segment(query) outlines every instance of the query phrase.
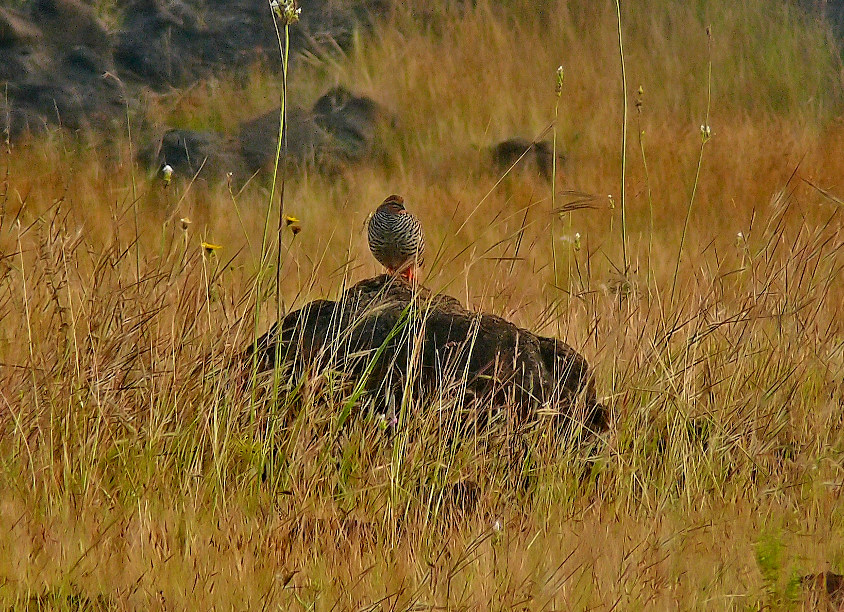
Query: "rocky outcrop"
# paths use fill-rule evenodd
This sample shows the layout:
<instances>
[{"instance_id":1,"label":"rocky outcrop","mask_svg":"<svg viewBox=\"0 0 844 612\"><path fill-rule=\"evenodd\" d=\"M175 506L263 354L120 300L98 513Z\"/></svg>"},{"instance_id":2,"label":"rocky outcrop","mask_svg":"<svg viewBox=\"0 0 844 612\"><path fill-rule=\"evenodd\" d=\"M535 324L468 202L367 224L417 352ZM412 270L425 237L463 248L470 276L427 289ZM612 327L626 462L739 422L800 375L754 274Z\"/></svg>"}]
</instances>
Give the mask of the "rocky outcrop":
<instances>
[{"instance_id":1,"label":"rocky outcrop","mask_svg":"<svg viewBox=\"0 0 844 612\"><path fill-rule=\"evenodd\" d=\"M91 7L76 0L37 0L31 4L29 14L9 9L0 9L0 84L5 84L3 99L0 103L0 126L13 140L28 132L41 132L49 125L59 125L72 130L112 127L112 122L125 115L126 105L125 87L115 76L110 35L99 21Z\"/></svg>"},{"instance_id":2,"label":"rocky outcrop","mask_svg":"<svg viewBox=\"0 0 844 612\"><path fill-rule=\"evenodd\" d=\"M286 123L287 137L287 162L294 167L309 166L331 173L347 164L361 161L373 153L378 135L390 122L389 114L376 101L364 96L357 96L345 88L335 87L318 99L310 111L295 107L288 110ZM190 178L198 176L212 180L221 180L230 172L239 184L257 172L271 170L277 154L279 127L279 107L244 123L235 138L212 131L200 131L172 129L155 139L140 151L138 159L153 171L166 163L177 173Z\"/></svg>"},{"instance_id":3,"label":"rocky outcrop","mask_svg":"<svg viewBox=\"0 0 844 612\"><path fill-rule=\"evenodd\" d=\"M330 172L345 164L359 162L371 155L376 145L378 135L394 123L389 114L380 104L368 97L356 95L344 87L334 87L317 100L310 111L294 107L287 114L287 150L288 160L295 165L311 165ZM276 157L279 126L279 109L277 108L259 117L242 124L239 137L242 152L250 172L270 169Z\"/></svg>"},{"instance_id":4,"label":"rocky outcrop","mask_svg":"<svg viewBox=\"0 0 844 612\"><path fill-rule=\"evenodd\" d=\"M278 38L270 15L269 2L252 0L132 0L125 3L123 26L117 34L115 55L120 66L146 83L156 87L188 85L226 67L235 68L264 60L269 67L279 68ZM310 0L304 4L300 22L290 29L292 58L301 50L318 51L330 45L346 48L350 42L354 29L386 10L387 3L382 0L357 0L342 2L331 0Z\"/></svg>"},{"instance_id":5,"label":"rocky outcrop","mask_svg":"<svg viewBox=\"0 0 844 612\"><path fill-rule=\"evenodd\" d=\"M213 74L236 71L259 62L271 70L280 70L278 42L268 2L251 0L117 0L118 29L109 29L90 3L79 0L29 0L16 9L0 6L0 83L4 94L0 103L0 126L14 140L25 134L42 131L51 124L75 130L85 129L106 130L125 127L127 110L135 115L141 88L148 87L159 90L190 85ZM355 27L364 26L386 10L385 0L311 0L305 5L300 23L291 29L291 62L305 49L315 52L348 45Z\"/></svg>"},{"instance_id":6,"label":"rocky outcrop","mask_svg":"<svg viewBox=\"0 0 844 612\"><path fill-rule=\"evenodd\" d=\"M431 294L426 288L415 290L386 274L354 284L338 301L318 300L286 316L246 351L251 359L257 346L257 358L260 370L272 369L276 361L310 367L331 367L347 373L386 410L401 404L402 391L409 387L422 396L445 393L465 402L473 402L481 410L514 405L523 419L533 417L541 407L550 408L560 416L572 417L592 431L604 428L607 416L605 408L598 403L590 370L585 359L565 343L524 330L497 316L469 311L452 297Z\"/></svg>"}]
</instances>

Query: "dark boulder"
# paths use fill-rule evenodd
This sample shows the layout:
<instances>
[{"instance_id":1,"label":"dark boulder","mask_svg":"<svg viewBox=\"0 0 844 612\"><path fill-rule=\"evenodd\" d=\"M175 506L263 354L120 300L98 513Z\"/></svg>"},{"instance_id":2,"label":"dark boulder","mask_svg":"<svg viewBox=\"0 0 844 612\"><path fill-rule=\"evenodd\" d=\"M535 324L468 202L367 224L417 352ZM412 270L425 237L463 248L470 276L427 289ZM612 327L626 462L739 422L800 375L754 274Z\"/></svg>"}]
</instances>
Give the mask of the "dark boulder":
<instances>
[{"instance_id":1,"label":"dark boulder","mask_svg":"<svg viewBox=\"0 0 844 612\"><path fill-rule=\"evenodd\" d=\"M127 110L135 115L145 86L161 90L191 85L209 76L226 73L241 76L249 73L248 68L258 63L274 71L280 71L278 41L268 2L251 0L116 0L120 29L113 33L99 17L92 3L86 0L27 0L18 10L0 6L0 85L4 89L5 126L13 139L48 125L107 132L125 127ZM385 0L352 0L348 2L313 0L304 7L301 23L291 29L291 70L303 49L317 54L351 42L353 31L387 9ZM323 129L311 118L301 125L306 132L302 151L308 151L308 138L318 140ZM321 151L331 148L323 143L317 148ZM140 116L142 126L149 118ZM334 138L330 147L339 148Z\"/></svg>"},{"instance_id":2,"label":"dark boulder","mask_svg":"<svg viewBox=\"0 0 844 612\"><path fill-rule=\"evenodd\" d=\"M42 38L42 31L21 14L11 9L0 7L0 48L29 45L36 43Z\"/></svg>"},{"instance_id":3,"label":"dark boulder","mask_svg":"<svg viewBox=\"0 0 844 612\"><path fill-rule=\"evenodd\" d=\"M512 138L494 145L491 149L491 155L494 170L499 173L504 173L511 169L518 170L528 170L538 175L544 179L550 179L553 171L553 158L554 154L552 142L544 141L535 142L522 138ZM565 160L565 156L558 151L557 156L557 165L558 173Z\"/></svg>"},{"instance_id":4,"label":"dark boulder","mask_svg":"<svg viewBox=\"0 0 844 612\"><path fill-rule=\"evenodd\" d=\"M295 166L313 166L325 172L334 172L345 164L359 162L372 154L378 136L388 120L387 114L379 104L370 98L355 95L344 87L335 87L318 99L310 112L298 107L290 108L287 115L287 161ZM277 153L279 126L279 107L258 117L242 123L238 138L246 167L252 172L271 169Z\"/></svg>"},{"instance_id":5,"label":"dark boulder","mask_svg":"<svg viewBox=\"0 0 844 612\"><path fill-rule=\"evenodd\" d=\"M21 83L30 82L37 79L40 75L46 75L51 67L51 58L46 54L27 45L22 46L0 47L0 82L7 83L13 87Z\"/></svg>"},{"instance_id":6,"label":"dark boulder","mask_svg":"<svg viewBox=\"0 0 844 612\"><path fill-rule=\"evenodd\" d=\"M123 26L118 34L115 53L119 66L153 87L184 86L221 71L250 65L258 61L275 70L280 70L278 37L272 21L269 3L252 0L135 0L125 3ZM349 2L336 2L332 0L314 0L303 7L301 21L290 30L292 61L302 49L317 52L327 47L347 47L355 27L367 21L366 17L381 10L383 2L375 0L357 0Z\"/></svg>"},{"instance_id":7,"label":"dark boulder","mask_svg":"<svg viewBox=\"0 0 844 612\"><path fill-rule=\"evenodd\" d=\"M49 123L74 130L94 128L114 128L114 121L125 114L126 95L123 85L115 77L109 35L90 6L75 0L39 0L31 4L29 14L0 8L0 80L4 86L5 107L3 126L13 140L28 132L41 132Z\"/></svg>"},{"instance_id":8,"label":"dark boulder","mask_svg":"<svg viewBox=\"0 0 844 612\"><path fill-rule=\"evenodd\" d=\"M38 113L28 108L22 107L11 107L4 102L0 102L0 136L4 140L8 138L13 141L17 140L21 137L26 134L32 135L44 133L48 128L48 124L45 118Z\"/></svg>"},{"instance_id":9,"label":"dark boulder","mask_svg":"<svg viewBox=\"0 0 844 612\"><path fill-rule=\"evenodd\" d=\"M99 54L106 55L111 53L111 37L107 29L97 16L92 7L78 0L34 0L31 9L31 19L44 33L43 42L63 53L74 47L81 46L87 47Z\"/></svg>"},{"instance_id":10,"label":"dark boulder","mask_svg":"<svg viewBox=\"0 0 844 612\"><path fill-rule=\"evenodd\" d=\"M231 61L232 57L226 57L224 51L230 44L226 33L213 31L204 21L201 13L189 4L178 0L167 3L156 0L137 0L127 4L123 26L118 33L114 53L119 68L136 79L155 88L188 85L208 75L212 68Z\"/></svg>"},{"instance_id":11,"label":"dark boulder","mask_svg":"<svg viewBox=\"0 0 844 612\"><path fill-rule=\"evenodd\" d=\"M247 168L252 172L263 170L271 170L277 154L280 119L278 107L258 117L242 123L240 127L239 138L240 148ZM294 165L306 165L315 164L330 142L330 137L314 120L311 114L301 108L295 107L289 110L286 120L287 132L287 160Z\"/></svg>"},{"instance_id":12,"label":"dark boulder","mask_svg":"<svg viewBox=\"0 0 844 612\"><path fill-rule=\"evenodd\" d=\"M326 152L339 159L350 161L358 161L371 154L380 128L385 126L389 120L388 113L376 102L367 96L357 96L344 87L339 86L330 90L316 101L313 108L314 121L332 137L331 150Z\"/></svg>"},{"instance_id":13,"label":"dark boulder","mask_svg":"<svg viewBox=\"0 0 844 612\"><path fill-rule=\"evenodd\" d=\"M78 90L64 87L63 83L44 80L39 80L32 82L9 85L8 90L9 99L13 108L21 108L46 118L50 122L74 130L85 127L85 116L83 106L83 101Z\"/></svg>"},{"instance_id":14,"label":"dark boulder","mask_svg":"<svg viewBox=\"0 0 844 612\"><path fill-rule=\"evenodd\" d=\"M562 341L536 335L496 316L468 311L456 299L420 288L416 293L407 285L384 275L359 282L345 292L339 301L317 300L289 314L256 342L259 370L273 369L278 351L279 361L305 367L330 367L344 372L374 396L387 399L379 402L383 409L400 404L402 389L411 388L424 398L443 391L473 403L481 410L514 405L521 417L530 418L541 407L552 407L555 414L574 417L592 431L604 428L607 411L597 401L592 377L585 359ZM246 351L251 360L255 346Z\"/></svg>"},{"instance_id":15,"label":"dark boulder","mask_svg":"<svg viewBox=\"0 0 844 612\"><path fill-rule=\"evenodd\" d=\"M170 165L175 173L191 178L195 176L218 181L231 173L239 180L243 177L243 165L235 144L228 141L216 132L175 129L170 129L163 136L146 147L139 154L139 160L151 169L159 169L165 164Z\"/></svg>"}]
</instances>

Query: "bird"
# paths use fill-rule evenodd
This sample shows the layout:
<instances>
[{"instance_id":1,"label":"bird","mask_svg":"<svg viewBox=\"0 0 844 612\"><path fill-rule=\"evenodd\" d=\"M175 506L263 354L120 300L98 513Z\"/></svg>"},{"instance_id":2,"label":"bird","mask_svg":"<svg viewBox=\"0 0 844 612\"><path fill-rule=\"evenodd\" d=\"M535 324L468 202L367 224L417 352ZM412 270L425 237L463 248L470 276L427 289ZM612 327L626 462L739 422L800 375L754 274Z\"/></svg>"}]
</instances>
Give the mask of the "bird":
<instances>
[{"instance_id":1,"label":"bird","mask_svg":"<svg viewBox=\"0 0 844 612\"><path fill-rule=\"evenodd\" d=\"M417 277L418 269L422 264L425 246L422 225L418 219L404 207L404 199L398 195L389 195L378 207L368 220L367 233L370 250L377 261L383 265L391 275L398 273L401 278L412 281Z\"/></svg>"}]
</instances>

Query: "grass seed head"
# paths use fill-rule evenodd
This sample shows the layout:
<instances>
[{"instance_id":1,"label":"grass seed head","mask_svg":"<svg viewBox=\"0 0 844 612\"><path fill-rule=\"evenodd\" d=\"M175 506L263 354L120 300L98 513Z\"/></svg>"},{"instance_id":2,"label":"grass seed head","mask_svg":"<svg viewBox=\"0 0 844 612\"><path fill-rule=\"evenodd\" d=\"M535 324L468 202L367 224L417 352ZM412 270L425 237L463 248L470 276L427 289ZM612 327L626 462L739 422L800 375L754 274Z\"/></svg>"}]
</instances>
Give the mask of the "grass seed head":
<instances>
[{"instance_id":1,"label":"grass seed head","mask_svg":"<svg viewBox=\"0 0 844 612\"><path fill-rule=\"evenodd\" d=\"M295 24L299 21L301 14L301 8L298 7L296 0L272 0L270 5L274 13L281 21L283 25L287 26Z\"/></svg>"},{"instance_id":2,"label":"grass seed head","mask_svg":"<svg viewBox=\"0 0 844 612\"><path fill-rule=\"evenodd\" d=\"M161 169L161 176L165 187L169 186L172 179L173 173L173 168L168 164L164 164Z\"/></svg>"}]
</instances>

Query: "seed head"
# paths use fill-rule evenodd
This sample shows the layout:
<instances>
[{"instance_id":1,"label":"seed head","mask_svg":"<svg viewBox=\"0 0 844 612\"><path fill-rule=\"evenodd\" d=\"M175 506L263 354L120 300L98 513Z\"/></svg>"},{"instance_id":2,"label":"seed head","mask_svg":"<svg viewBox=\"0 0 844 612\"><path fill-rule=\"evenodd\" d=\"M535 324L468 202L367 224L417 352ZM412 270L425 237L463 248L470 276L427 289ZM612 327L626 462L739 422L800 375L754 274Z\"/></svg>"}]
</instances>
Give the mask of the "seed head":
<instances>
[{"instance_id":1,"label":"seed head","mask_svg":"<svg viewBox=\"0 0 844 612\"><path fill-rule=\"evenodd\" d=\"M191 223L191 221L188 217L184 217L180 219L181 230L186 231Z\"/></svg>"},{"instance_id":2,"label":"seed head","mask_svg":"<svg viewBox=\"0 0 844 612\"><path fill-rule=\"evenodd\" d=\"M559 65L556 71L556 81L555 92L559 98L561 94L563 85L564 73L563 65Z\"/></svg>"},{"instance_id":3,"label":"seed head","mask_svg":"<svg viewBox=\"0 0 844 612\"><path fill-rule=\"evenodd\" d=\"M271 0L270 6L274 13L279 19L283 25L287 26L292 25L299 21L301 13L301 8L298 7L296 0Z\"/></svg>"}]
</instances>

